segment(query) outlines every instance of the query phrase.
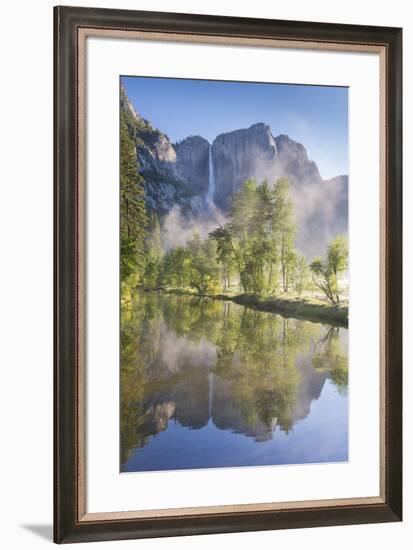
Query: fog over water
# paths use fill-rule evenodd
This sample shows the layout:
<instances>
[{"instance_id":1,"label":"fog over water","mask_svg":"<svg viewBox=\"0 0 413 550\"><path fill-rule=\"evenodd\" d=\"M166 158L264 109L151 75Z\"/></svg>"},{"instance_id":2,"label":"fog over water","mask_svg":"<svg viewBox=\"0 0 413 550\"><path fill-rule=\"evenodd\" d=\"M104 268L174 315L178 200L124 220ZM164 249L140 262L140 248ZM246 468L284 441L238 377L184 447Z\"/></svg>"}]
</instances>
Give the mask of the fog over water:
<instances>
[{"instance_id":1,"label":"fog over water","mask_svg":"<svg viewBox=\"0 0 413 550\"><path fill-rule=\"evenodd\" d=\"M121 469L126 472L148 470L347 461L347 424L347 330L256 311L232 303L205 299L147 293L136 293L131 307L123 312L121 390Z\"/></svg>"}]
</instances>

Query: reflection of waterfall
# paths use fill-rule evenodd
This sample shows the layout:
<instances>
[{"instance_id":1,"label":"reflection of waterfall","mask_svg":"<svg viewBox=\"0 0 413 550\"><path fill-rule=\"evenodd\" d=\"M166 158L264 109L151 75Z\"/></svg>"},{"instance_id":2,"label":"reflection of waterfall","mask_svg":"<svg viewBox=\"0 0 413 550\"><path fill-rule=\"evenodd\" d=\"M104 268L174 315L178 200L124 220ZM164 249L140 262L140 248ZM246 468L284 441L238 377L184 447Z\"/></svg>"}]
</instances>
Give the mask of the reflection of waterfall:
<instances>
[{"instance_id":1,"label":"reflection of waterfall","mask_svg":"<svg viewBox=\"0 0 413 550\"><path fill-rule=\"evenodd\" d=\"M214 202L215 186L214 169L212 157L212 147L210 144L209 151L209 176L208 189L207 193L206 198L208 205L212 207L215 206Z\"/></svg>"},{"instance_id":2,"label":"reflection of waterfall","mask_svg":"<svg viewBox=\"0 0 413 550\"><path fill-rule=\"evenodd\" d=\"M122 357L122 457L122 471L140 471L140 455L134 452L146 448L146 469L174 469L178 467L210 467L226 465L257 465L257 455L271 465L277 458L271 455L275 448L241 458L237 452L243 449L240 437L234 448L234 457L223 442L223 431L245 435L258 443L271 440L281 431L298 444L281 456L296 463L303 456L305 461L319 457L336 456L337 445L347 446L347 329L331 329L327 326L294 319L283 320L280 316L245 308L231 301L206 301L194 297L176 296L159 293L138 292L133 295L133 310L140 314L122 324L122 336L132 345ZM328 412L341 403L345 406L340 415L328 418ZM175 436L182 437L185 452L178 453ZM153 436L169 431L173 437L159 436L158 445L152 446ZM305 418L309 420L293 434L293 428ZM135 368L135 360L148 366L140 371ZM326 424L332 431L328 441L324 437ZM197 450L205 444L206 456ZM204 436L201 431L208 426ZM301 447L303 454L296 454ZM250 442L245 448L251 449Z\"/></svg>"},{"instance_id":3,"label":"reflection of waterfall","mask_svg":"<svg viewBox=\"0 0 413 550\"><path fill-rule=\"evenodd\" d=\"M209 397L208 404L209 402L208 409L208 413L209 419L212 419L212 402L213 398L214 380L214 376L212 372L209 372L208 377L208 387Z\"/></svg>"}]
</instances>

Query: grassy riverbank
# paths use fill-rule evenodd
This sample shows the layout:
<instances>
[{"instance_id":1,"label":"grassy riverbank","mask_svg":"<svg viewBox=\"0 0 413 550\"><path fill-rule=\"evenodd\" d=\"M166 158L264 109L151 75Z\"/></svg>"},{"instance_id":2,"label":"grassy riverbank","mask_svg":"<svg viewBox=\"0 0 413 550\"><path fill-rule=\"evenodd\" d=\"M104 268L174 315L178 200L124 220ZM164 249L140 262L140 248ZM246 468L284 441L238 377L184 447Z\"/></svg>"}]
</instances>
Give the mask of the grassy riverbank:
<instances>
[{"instance_id":1,"label":"grassy riverbank","mask_svg":"<svg viewBox=\"0 0 413 550\"><path fill-rule=\"evenodd\" d=\"M235 303L259 310L280 314L286 317L292 317L315 322L322 322L337 326L348 327L348 305L346 304L335 306L321 300L306 297L300 298L296 298L280 295L276 297L263 297L252 295L225 293L227 294L207 295L204 296L208 298L213 299L234 301ZM159 292L170 294L188 296L200 296L196 290L189 288L179 288L168 287L156 289Z\"/></svg>"},{"instance_id":2,"label":"grassy riverbank","mask_svg":"<svg viewBox=\"0 0 413 550\"><path fill-rule=\"evenodd\" d=\"M242 295L231 298L236 303L264 311L274 312L289 317L293 317L312 321L325 322L335 325L348 327L348 305L335 306L327 303L320 300L308 298L290 298L281 296L277 297L263 298L255 296Z\"/></svg>"}]
</instances>

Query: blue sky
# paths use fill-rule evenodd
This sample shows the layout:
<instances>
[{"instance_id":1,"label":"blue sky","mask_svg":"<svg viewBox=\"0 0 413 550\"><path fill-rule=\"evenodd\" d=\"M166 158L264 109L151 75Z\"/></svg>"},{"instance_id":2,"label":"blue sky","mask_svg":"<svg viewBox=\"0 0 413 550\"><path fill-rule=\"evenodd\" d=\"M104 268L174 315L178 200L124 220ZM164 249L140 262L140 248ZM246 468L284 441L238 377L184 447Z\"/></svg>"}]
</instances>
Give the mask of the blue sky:
<instances>
[{"instance_id":1,"label":"blue sky","mask_svg":"<svg viewBox=\"0 0 413 550\"><path fill-rule=\"evenodd\" d=\"M137 77L121 77L130 99L139 113L155 127L166 133L173 142L194 134L199 134L211 142L218 134L242 128L246 128L258 122L263 122L271 126L273 135L286 134L306 147L309 157L317 163L322 177L326 179L342 174L348 174L348 88L336 87L235 82Z\"/></svg>"}]
</instances>

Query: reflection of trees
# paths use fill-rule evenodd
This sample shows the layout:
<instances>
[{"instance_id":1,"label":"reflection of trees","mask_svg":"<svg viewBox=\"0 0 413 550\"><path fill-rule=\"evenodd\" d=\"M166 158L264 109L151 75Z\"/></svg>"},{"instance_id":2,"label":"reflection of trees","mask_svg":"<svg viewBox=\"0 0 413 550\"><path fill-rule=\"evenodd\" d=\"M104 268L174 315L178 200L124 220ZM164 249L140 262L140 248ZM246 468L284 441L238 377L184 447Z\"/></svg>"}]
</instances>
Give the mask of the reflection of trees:
<instances>
[{"instance_id":1,"label":"reflection of trees","mask_svg":"<svg viewBox=\"0 0 413 550\"><path fill-rule=\"evenodd\" d=\"M140 429L143 434L144 418L140 407L144 394L144 357L142 353L138 353L136 342L140 341L142 320L144 312L139 306L140 299L137 295L134 301L121 304L120 360L121 366L120 377L121 399L121 409L120 424L122 445L121 458L122 463L126 458L124 451L132 448L138 444L143 446L144 440L137 441L136 434Z\"/></svg>"},{"instance_id":2,"label":"reflection of trees","mask_svg":"<svg viewBox=\"0 0 413 550\"><path fill-rule=\"evenodd\" d=\"M208 298L173 296L175 295L163 296L158 296L162 311L163 318L168 327L172 330L179 336L184 336L188 338L192 341L197 341L201 338L205 338L211 341L215 341L222 322L222 302Z\"/></svg>"},{"instance_id":3,"label":"reflection of trees","mask_svg":"<svg viewBox=\"0 0 413 550\"><path fill-rule=\"evenodd\" d=\"M257 442L271 438L276 425L287 433L297 421L307 415L312 401L318 398L327 377L342 391L347 384L347 358L342 348L337 328L326 331L325 326L244 308L230 302L222 302L205 298L170 296L148 293L136 293L132 301L121 309L121 434L123 464L133 448L145 446L150 437L165 429L172 419L191 429L201 429L211 419L218 428L227 429L253 437Z\"/></svg>"},{"instance_id":4,"label":"reflection of trees","mask_svg":"<svg viewBox=\"0 0 413 550\"><path fill-rule=\"evenodd\" d=\"M324 371L328 372L328 376L335 386L340 394L346 393L348 385L348 364L347 349L343 349L344 347L340 339L340 328L330 327L318 341L315 346L315 351L313 355L312 363L315 370L319 372Z\"/></svg>"},{"instance_id":5,"label":"reflection of trees","mask_svg":"<svg viewBox=\"0 0 413 550\"><path fill-rule=\"evenodd\" d=\"M177 419L181 424L195 429L204 426L208 421L208 390L207 369L201 369L187 358L180 361L178 370L170 370L161 353L163 342L162 324L165 320L172 326L175 333L179 338L190 332L198 317L205 316L204 307L196 308L190 300L183 306L184 299L146 294L136 293L131 303L122 306L121 315L121 459L124 463L133 448L144 446L150 437L166 428L171 417ZM199 341L200 335L193 334L193 340Z\"/></svg>"},{"instance_id":6,"label":"reflection of trees","mask_svg":"<svg viewBox=\"0 0 413 550\"><path fill-rule=\"evenodd\" d=\"M305 351L309 344L311 335L316 325L252 310L244 309L241 320L237 325L231 321L226 326L218 343L218 357L213 371L222 378L231 382L231 401L242 414L246 424L250 426L258 422L265 425L271 434L275 421L280 428L288 432L293 424L298 388L303 376L296 367L297 357Z\"/></svg>"}]
</instances>

